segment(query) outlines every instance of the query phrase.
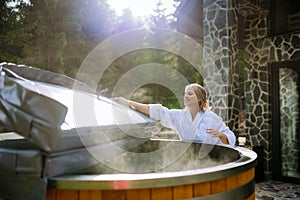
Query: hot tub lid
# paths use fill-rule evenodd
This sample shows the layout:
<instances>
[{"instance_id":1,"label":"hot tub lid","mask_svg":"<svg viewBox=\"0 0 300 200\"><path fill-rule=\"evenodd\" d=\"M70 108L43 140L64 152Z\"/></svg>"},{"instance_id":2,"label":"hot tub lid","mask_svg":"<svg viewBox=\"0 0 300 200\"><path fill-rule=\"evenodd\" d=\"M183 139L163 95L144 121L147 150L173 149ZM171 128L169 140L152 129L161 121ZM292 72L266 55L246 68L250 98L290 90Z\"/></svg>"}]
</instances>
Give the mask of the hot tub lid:
<instances>
[{"instance_id":1,"label":"hot tub lid","mask_svg":"<svg viewBox=\"0 0 300 200\"><path fill-rule=\"evenodd\" d=\"M152 132L156 130L158 124L148 117L128 108L118 104L105 97L100 97L96 95L84 84L65 76L39 69L23 66L19 66L14 64L0 63L1 72L0 79L0 121L10 130L16 132L35 144L41 149L48 152L61 151L104 143L112 141L120 140L131 137L137 140L151 137ZM72 83L81 86L78 88L72 88Z\"/></svg>"}]
</instances>

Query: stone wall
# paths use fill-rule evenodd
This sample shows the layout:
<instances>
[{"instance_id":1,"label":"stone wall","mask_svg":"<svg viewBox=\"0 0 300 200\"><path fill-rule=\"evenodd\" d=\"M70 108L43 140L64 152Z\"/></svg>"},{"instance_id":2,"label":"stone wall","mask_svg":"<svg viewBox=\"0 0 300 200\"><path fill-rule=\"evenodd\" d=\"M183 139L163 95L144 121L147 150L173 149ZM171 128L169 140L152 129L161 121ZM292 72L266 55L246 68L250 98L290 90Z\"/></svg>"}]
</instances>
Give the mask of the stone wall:
<instances>
[{"instance_id":1,"label":"stone wall","mask_svg":"<svg viewBox=\"0 0 300 200\"><path fill-rule=\"evenodd\" d=\"M238 67L237 63L238 59L238 55L237 21L237 0L203 0L203 28L204 34L203 43L204 51L203 49L204 67L203 72L204 84L208 91L211 105L214 111L225 120L231 129L235 129L234 125L238 122L239 106L239 89L238 91L239 86Z\"/></svg>"},{"instance_id":2,"label":"stone wall","mask_svg":"<svg viewBox=\"0 0 300 200\"><path fill-rule=\"evenodd\" d=\"M294 60L300 59L300 33L294 32L287 34L274 36L270 37L270 10L271 0L261 0L257 1L245 0L203 0L203 23L204 36L203 40L204 54L204 63L205 65L203 74L205 87L207 87L210 93L210 101L213 105L214 111L218 114L225 120L235 133L238 133L234 126L238 121L238 114L241 107L239 104L239 92L237 88L239 87L238 70L238 51L242 51L244 56L243 61L245 64L244 79L245 103L245 112L247 143L252 146L263 146L264 152L264 165L265 179L270 179L272 171L271 163L272 157L272 128L271 124L272 120L271 99L271 63L276 62ZM242 42L243 42L242 49L238 49L238 29L238 16L242 16L244 28ZM298 152L297 147L292 147L292 151ZM291 168L290 164L286 164L287 168ZM291 144L287 141L284 145Z\"/></svg>"},{"instance_id":3,"label":"stone wall","mask_svg":"<svg viewBox=\"0 0 300 200\"><path fill-rule=\"evenodd\" d=\"M246 126L247 139L252 146L264 146L264 167L266 179L270 179L272 170L271 164L272 154L272 131L271 122L272 112L270 108L271 106L271 101L270 96L272 91L270 91L271 77L270 71L271 63L284 61L288 61L300 59L300 34L297 32L269 37L269 32L270 28L269 23L269 10L263 8L259 6L247 3L247 1L243 1L243 4L239 4L239 12L245 19L245 27L244 38L245 44L244 53L245 51L244 62L246 63L245 74ZM283 147L290 144L290 136L286 135L285 141L288 141L283 144ZM298 152L297 147L289 146L291 152ZM284 160L286 163L286 168L290 168L292 166L287 164L290 161ZM271 3L267 1L260 1L264 5ZM285 125L283 129L287 128Z\"/></svg>"},{"instance_id":4,"label":"stone wall","mask_svg":"<svg viewBox=\"0 0 300 200\"><path fill-rule=\"evenodd\" d=\"M268 64L269 56L269 45L265 45L269 32L268 11L257 5L252 4L247 1L243 1L243 3L239 4L239 14L244 17L244 46L243 53L244 51L245 75L245 89L245 113L247 141L252 146L264 146L264 168L266 179L269 179L271 175L270 163L272 155L271 154L271 121L270 98L270 72Z\"/></svg>"}]
</instances>

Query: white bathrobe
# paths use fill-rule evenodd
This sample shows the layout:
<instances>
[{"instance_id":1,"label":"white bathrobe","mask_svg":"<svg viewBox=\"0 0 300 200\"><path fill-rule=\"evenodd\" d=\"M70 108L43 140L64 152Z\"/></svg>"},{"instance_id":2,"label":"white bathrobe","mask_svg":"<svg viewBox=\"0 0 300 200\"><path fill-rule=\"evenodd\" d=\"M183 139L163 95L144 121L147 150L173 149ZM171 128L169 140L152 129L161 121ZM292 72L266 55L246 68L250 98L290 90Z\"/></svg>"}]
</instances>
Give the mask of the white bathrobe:
<instances>
[{"instance_id":1,"label":"white bathrobe","mask_svg":"<svg viewBox=\"0 0 300 200\"><path fill-rule=\"evenodd\" d=\"M215 112L209 111L199 112L193 121L190 111L187 109L169 109L159 104L149 104L149 110L150 118L154 120L158 120L164 126L175 130L178 134L181 140L186 141L198 141L211 144L223 144L220 138L211 136L211 135L206 133L206 128L212 128L220 132L224 133L227 137L230 145L234 146L236 142L236 138L234 134L226 125L223 121L221 117L214 113Z\"/></svg>"}]
</instances>

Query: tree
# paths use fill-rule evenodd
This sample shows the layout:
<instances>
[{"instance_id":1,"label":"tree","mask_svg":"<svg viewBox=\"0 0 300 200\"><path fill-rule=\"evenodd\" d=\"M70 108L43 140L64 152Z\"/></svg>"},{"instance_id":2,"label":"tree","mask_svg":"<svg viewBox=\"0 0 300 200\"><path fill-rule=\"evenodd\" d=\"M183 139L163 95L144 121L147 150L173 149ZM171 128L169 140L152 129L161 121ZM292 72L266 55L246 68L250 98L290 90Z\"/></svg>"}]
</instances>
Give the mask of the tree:
<instances>
[{"instance_id":1,"label":"tree","mask_svg":"<svg viewBox=\"0 0 300 200\"><path fill-rule=\"evenodd\" d=\"M169 14L166 14L166 6L165 8L161 0L159 1L158 1L154 10L154 14L151 15L148 22L151 27L155 27L166 28L170 28L170 24L172 21Z\"/></svg>"},{"instance_id":2,"label":"tree","mask_svg":"<svg viewBox=\"0 0 300 200\"><path fill-rule=\"evenodd\" d=\"M20 29L21 19L23 18L23 14L20 10L26 5L22 0L18 1L15 1L16 7L11 6L8 4L13 2L10 0L0 0L1 7L0 10L0 47L1 51L0 56L0 62L6 61L7 62L18 62L22 56L22 52L23 42L27 39L27 35Z\"/></svg>"},{"instance_id":3,"label":"tree","mask_svg":"<svg viewBox=\"0 0 300 200\"><path fill-rule=\"evenodd\" d=\"M1 20L0 43L4 47L0 49L6 52L1 54L2 57L6 56L9 62L15 61L19 63L30 65L74 77L82 62L91 50L102 41L106 39L113 34L117 34L132 29L146 27L153 27L170 28L173 19L171 15L165 13L166 8L160 0L157 4L154 14L147 19L135 18L129 9L124 10L123 15L119 17L116 16L105 0L31 0L28 5L21 0L15 0L17 6L13 8L8 8L5 0L0 0L3 6L1 16ZM172 67L181 73L191 82L199 82L200 78L196 71L192 66L179 56L162 50L154 49L140 49L121 56L110 65L102 76L98 86L99 90L108 87L111 91L116 83L124 73L136 66L148 63L157 63ZM168 89L158 85L149 84L136 91L135 98L141 98L147 96L143 101L154 102L160 102L171 107L178 107L178 102L174 95ZM153 35L150 38L156 42L162 42ZM136 37L127 38L129 42L135 42ZM179 41L174 41L169 45L180 45Z\"/></svg>"},{"instance_id":4,"label":"tree","mask_svg":"<svg viewBox=\"0 0 300 200\"><path fill-rule=\"evenodd\" d=\"M128 8L124 10L123 9L123 13L118 19L114 29L112 33L115 34L117 34L121 32L127 31L131 29L135 29L140 28L143 26L143 20L134 16L133 17L132 11Z\"/></svg>"},{"instance_id":5,"label":"tree","mask_svg":"<svg viewBox=\"0 0 300 200\"><path fill-rule=\"evenodd\" d=\"M23 51L24 55L23 63L48 70L68 75L74 78L82 62L91 50L95 46L110 35L111 31L109 28L114 19L112 14L105 0L91 0L87 1L77 0L66 0L62 1L54 0L31 0L31 5L26 7L25 16L23 23L23 29L30 37L24 45Z\"/></svg>"},{"instance_id":6,"label":"tree","mask_svg":"<svg viewBox=\"0 0 300 200\"><path fill-rule=\"evenodd\" d=\"M138 56L140 63L147 62L152 63L150 62L162 64L173 68L181 74L190 82L195 82L202 83L202 78L198 71L189 63L178 55L175 55L169 52L163 50L153 49L144 50L144 56ZM167 88L163 86L155 84L149 84L141 88L145 90L144 95L149 96L153 96L152 102L159 102L171 108L178 108L180 103L175 95ZM171 23L173 25L175 19L172 14L166 14L166 8L162 2L163 1L158 1L154 10L154 14L150 16L148 23L150 27L157 27L161 28L172 29ZM165 40L166 45L171 45L175 47L177 46L181 47L180 41L172 40L172 37ZM155 40L151 42L158 43L162 42L160 38L155 36L156 33L154 32L153 40ZM173 77L172 71L171 74L165 74L166 77ZM143 100L141 98L136 100Z\"/></svg>"},{"instance_id":7,"label":"tree","mask_svg":"<svg viewBox=\"0 0 300 200\"><path fill-rule=\"evenodd\" d=\"M60 9L60 5L66 7L65 1L33 0L31 0L30 6L27 6L23 23L23 28L28 35L30 35L30 39L25 42L23 50L25 56L23 60L24 62L34 66L43 68L47 70L57 71L64 66L63 53L67 43L66 34L61 28L64 13L63 9Z\"/></svg>"}]
</instances>

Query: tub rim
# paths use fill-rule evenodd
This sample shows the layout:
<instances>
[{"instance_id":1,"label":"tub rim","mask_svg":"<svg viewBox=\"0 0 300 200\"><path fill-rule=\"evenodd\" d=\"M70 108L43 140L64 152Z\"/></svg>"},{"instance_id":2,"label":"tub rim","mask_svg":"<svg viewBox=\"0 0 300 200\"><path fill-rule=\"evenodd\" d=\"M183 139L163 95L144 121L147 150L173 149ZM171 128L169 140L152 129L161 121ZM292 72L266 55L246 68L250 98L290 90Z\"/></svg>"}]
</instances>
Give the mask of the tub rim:
<instances>
[{"instance_id":1,"label":"tub rim","mask_svg":"<svg viewBox=\"0 0 300 200\"><path fill-rule=\"evenodd\" d=\"M130 173L108 174L80 175L65 175L48 178L48 188L76 190L107 190L138 189L151 188L166 187L206 182L215 180L235 175L254 168L256 164L257 154L253 151L246 148L237 146L233 147L226 145L215 145L233 149L239 152L241 157L238 160L228 163L211 167L189 170L167 172L145 173L140 173L136 174ZM167 139L167 140L163 139L165 141L174 141ZM162 140L161 138L156 140Z\"/></svg>"}]
</instances>

